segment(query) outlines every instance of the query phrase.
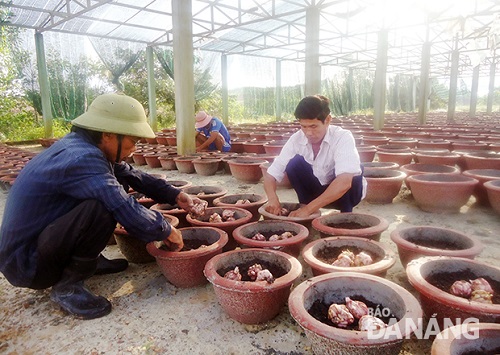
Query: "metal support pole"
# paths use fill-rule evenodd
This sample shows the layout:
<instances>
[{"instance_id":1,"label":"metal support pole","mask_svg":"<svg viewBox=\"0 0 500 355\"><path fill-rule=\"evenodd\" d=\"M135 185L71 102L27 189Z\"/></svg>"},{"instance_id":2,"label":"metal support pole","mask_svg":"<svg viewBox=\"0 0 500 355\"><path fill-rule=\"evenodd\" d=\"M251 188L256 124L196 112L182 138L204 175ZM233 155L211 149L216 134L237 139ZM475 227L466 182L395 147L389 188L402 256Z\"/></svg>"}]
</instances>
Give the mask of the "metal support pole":
<instances>
[{"instance_id":1,"label":"metal support pole","mask_svg":"<svg viewBox=\"0 0 500 355\"><path fill-rule=\"evenodd\" d=\"M418 107L418 124L422 125L426 123L426 116L428 108L427 102L429 97L430 91L429 75L430 71L430 64L431 42L428 41L423 44L422 49L421 67L420 82L419 98Z\"/></svg>"},{"instance_id":2,"label":"metal support pole","mask_svg":"<svg viewBox=\"0 0 500 355\"><path fill-rule=\"evenodd\" d=\"M476 111L478 94L479 72L480 67L478 64L473 70L473 75L471 87L471 95L470 104L469 117L473 119L476 115Z\"/></svg>"},{"instance_id":3,"label":"metal support pole","mask_svg":"<svg viewBox=\"0 0 500 355\"><path fill-rule=\"evenodd\" d=\"M277 59L276 60L276 108L275 106L276 114L276 120L281 120L282 94L281 71L281 60Z\"/></svg>"},{"instance_id":4,"label":"metal support pole","mask_svg":"<svg viewBox=\"0 0 500 355\"><path fill-rule=\"evenodd\" d=\"M489 88L487 100L487 114L491 114L492 112L493 103L495 86L495 82L496 62L496 55L494 55L492 59L492 62L490 66L490 67Z\"/></svg>"},{"instance_id":5,"label":"metal support pole","mask_svg":"<svg viewBox=\"0 0 500 355\"><path fill-rule=\"evenodd\" d=\"M455 39L455 47L452 52L451 59L450 82L449 95L448 103L447 120L448 123L454 123L454 118L456 106L457 87L459 59L458 40L457 36Z\"/></svg>"},{"instance_id":6,"label":"metal support pole","mask_svg":"<svg viewBox=\"0 0 500 355\"><path fill-rule=\"evenodd\" d=\"M53 129L52 120L53 118L51 106L50 88L47 71L46 62L45 51L43 37L42 33L35 33L35 38L36 54L38 74L38 79L40 87L41 102L42 108L42 114L44 122L44 138L53 138Z\"/></svg>"},{"instance_id":7,"label":"metal support pole","mask_svg":"<svg viewBox=\"0 0 500 355\"><path fill-rule=\"evenodd\" d=\"M374 85L374 118L373 122L375 130L383 129L384 121L386 94L386 74L388 57L387 59L388 45L388 31L385 29L379 30L378 39L377 59Z\"/></svg>"},{"instance_id":8,"label":"metal support pole","mask_svg":"<svg viewBox=\"0 0 500 355\"><path fill-rule=\"evenodd\" d=\"M229 122L228 105L228 87L227 64L227 56L226 54L222 54L221 59L221 81L222 89L221 87L222 103L222 117L223 123L227 126Z\"/></svg>"},{"instance_id":9,"label":"metal support pole","mask_svg":"<svg viewBox=\"0 0 500 355\"><path fill-rule=\"evenodd\" d=\"M156 85L154 74L154 57L153 48L148 46L146 49L147 73L148 83L148 93L149 115L149 120L150 125L155 133L158 129L157 119L156 104L156 93L155 89Z\"/></svg>"},{"instance_id":10,"label":"metal support pole","mask_svg":"<svg viewBox=\"0 0 500 355\"><path fill-rule=\"evenodd\" d=\"M321 94L321 68L319 64L319 34L320 10L315 6L309 6L306 11L306 27L305 60L305 94L308 95Z\"/></svg>"}]
</instances>

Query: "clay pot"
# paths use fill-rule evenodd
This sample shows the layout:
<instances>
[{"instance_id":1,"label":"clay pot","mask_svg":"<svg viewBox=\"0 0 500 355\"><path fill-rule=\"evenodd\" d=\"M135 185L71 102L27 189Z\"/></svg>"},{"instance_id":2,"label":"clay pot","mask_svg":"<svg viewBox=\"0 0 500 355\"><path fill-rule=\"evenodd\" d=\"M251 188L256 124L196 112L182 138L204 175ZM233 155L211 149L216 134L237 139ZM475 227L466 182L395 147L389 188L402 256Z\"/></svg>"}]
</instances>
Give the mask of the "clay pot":
<instances>
[{"instance_id":1,"label":"clay pot","mask_svg":"<svg viewBox=\"0 0 500 355\"><path fill-rule=\"evenodd\" d=\"M306 245L303 249L301 254L304 260L311 268L313 275L316 276L333 272L359 272L384 277L388 269L392 267L396 260L394 253L387 247L381 243L368 239L353 237L329 237L316 240ZM349 250L355 254L363 251L372 257L373 263L368 265L360 266L343 267L331 265L343 250Z\"/></svg>"},{"instance_id":2,"label":"clay pot","mask_svg":"<svg viewBox=\"0 0 500 355\"><path fill-rule=\"evenodd\" d=\"M282 181L280 182L276 182L277 189L278 188L286 188L284 189L292 188L292 186L290 182L286 173ZM267 162L259 165L259 167L261 168L263 176L264 176L267 174L267 170L271 163Z\"/></svg>"},{"instance_id":3,"label":"clay pot","mask_svg":"<svg viewBox=\"0 0 500 355\"><path fill-rule=\"evenodd\" d=\"M154 261L154 257L149 254L146 248L147 243L135 237L131 236L122 226L115 228L114 235L116 243L119 247L120 251L127 260L132 263L148 263ZM164 217L172 227L176 228L179 224L179 220L174 216L163 214Z\"/></svg>"},{"instance_id":4,"label":"clay pot","mask_svg":"<svg viewBox=\"0 0 500 355\"><path fill-rule=\"evenodd\" d=\"M361 163L362 162L372 162L375 156L377 151L374 145L364 146L360 145L356 147L360 158Z\"/></svg>"},{"instance_id":5,"label":"clay pot","mask_svg":"<svg viewBox=\"0 0 500 355\"><path fill-rule=\"evenodd\" d=\"M237 244L233 237L233 230L242 225L250 222L252 215L248 210L242 208L236 207L228 207L224 208L220 207L209 207L203 216L193 217L188 214L186 217L187 222L193 226L210 226L218 228L225 231L228 235L228 242L223 251L231 250L237 247ZM234 212L235 221L211 222L209 221L211 214L218 213L221 217L224 210L229 210Z\"/></svg>"},{"instance_id":6,"label":"clay pot","mask_svg":"<svg viewBox=\"0 0 500 355\"><path fill-rule=\"evenodd\" d=\"M478 183L476 179L459 174L421 174L408 177L407 180L411 187L412 194L418 207L424 211L428 212L447 213L459 213L461 207L467 203Z\"/></svg>"},{"instance_id":7,"label":"clay pot","mask_svg":"<svg viewBox=\"0 0 500 355\"><path fill-rule=\"evenodd\" d=\"M462 322L468 318L477 318L479 322L485 322L500 323L500 305L497 300L500 292L500 269L489 264L469 259L441 256L435 257L424 257L416 259L409 263L406 269L407 276L410 283L420 295L420 300L424 313L428 318L435 317L439 324L443 324L445 319L449 323ZM480 277L485 278L491 285L497 296L493 300L493 304L487 304L468 300L451 294L449 290L454 281L461 280L472 280Z\"/></svg>"},{"instance_id":8,"label":"clay pot","mask_svg":"<svg viewBox=\"0 0 500 355\"><path fill-rule=\"evenodd\" d=\"M381 151L377 151L378 161L383 162L392 162L396 163L401 166L406 164L410 164L412 162L413 158L413 154L408 149L408 152L397 152Z\"/></svg>"},{"instance_id":9,"label":"clay pot","mask_svg":"<svg viewBox=\"0 0 500 355\"><path fill-rule=\"evenodd\" d=\"M400 167L400 170L405 173L407 177L405 181L406 186L411 190L411 185L408 180L408 176L409 177L413 175L424 174L430 174L428 173L437 174L459 174L460 170L456 167L449 166L445 165L431 164L415 163L407 164Z\"/></svg>"},{"instance_id":10,"label":"clay pot","mask_svg":"<svg viewBox=\"0 0 500 355\"><path fill-rule=\"evenodd\" d=\"M267 202L267 198L265 195L255 194L230 194L232 195L227 195L214 199L213 204L216 207L226 208L229 207L237 207L245 209L252 213L252 217L251 222L259 220L261 216L257 209ZM250 203L236 203L241 200L248 200Z\"/></svg>"},{"instance_id":11,"label":"clay pot","mask_svg":"<svg viewBox=\"0 0 500 355\"><path fill-rule=\"evenodd\" d=\"M182 173L190 174L195 173L195 169L194 167L193 160L197 158L196 156L179 156L174 158L174 160L177 170Z\"/></svg>"},{"instance_id":12,"label":"clay pot","mask_svg":"<svg viewBox=\"0 0 500 355\"><path fill-rule=\"evenodd\" d=\"M490 323L469 323L453 326L445 329L433 340L431 351L431 355L450 355L473 354L498 354L500 347L500 324Z\"/></svg>"},{"instance_id":13,"label":"clay pot","mask_svg":"<svg viewBox=\"0 0 500 355\"><path fill-rule=\"evenodd\" d=\"M148 153L143 156L145 160L147 165L151 168L160 168L161 166L161 164L159 160L159 154L157 153Z\"/></svg>"},{"instance_id":14,"label":"clay pot","mask_svg":"<svg viewBox=\"0 0 500 355\"><path fill-rule=\"evenodd\" d=\"M243 152L246 153L264 154L265 152L264 144L268 142L269 141L263 140L250 140L243 143Z\"/></svg>"},{"instance_id":15,"label":"clay pot","mask_svg":"<svg viewBox=\"0 0 500 355\"><path fill-rule=\"evenodd\" d=\"M497 214L500 214L500 180L492 180L485 183L484 184L485 189L486 187L489 202L491 206Z\"/></svg>"},{"instance_id":16,"label":"clay pot","mask_svg":"<svg viewBox=\"0 0 500 355\"><path fill-rule=\"evenodd\" d=\"M487 151L479 151L477 152L464 154L463 157L465 161L465 170L478 169L500 169L500 154L495 152Z\"/></svg>"},{"instance_id":17,"label":"clay pot","mask_svg":"<svg viewBox=\"0 0 500 355\"><path fill-rule=\"evenodd\" d=\"M386 137L368 136L364 134L363 133L362 143L368 145L373 145L375 146L384 145L388 144L389 140L390 139Z\"/></svg>"},{"instance_id":18,"label":"clay pot","mask_svg":"<svg viewBox=\"0 0 500 355\"><path fill-rule=\"evenodd\" d=\"M230 318L245 324L256 324L268 321L276 317L286 303L293 283L302 273L302 267L297 259L283 252L251 248L231 251L216 256L207 262L204 271L206 277L213 286L218 302ZM238 266L241 272L253 263L258 263L272 272L275 279L270 285L267 281L240 281L232 280L222 277L226 272Z\"/></svg>"},{"instance_id":19,"label":"clay pot","mask_svg":"<svg viewBox=\"0 0 500 355\"><path fill-rule=\"evenodd\" d=\"M385 219L374 215L365 213L346 212L344 213L332 213L317 218L312 221L312 227L319 232L322 238L325 238L331 236L347 236L371 239L372 240L379 241L382 232L386 230L389 226L389 222Z\"/></svg>"},{"instance_id":20,"label":"clay pot","mask_svg":"<svg viewBox=\"0 0 500 355\"><path fill-rule=\"evenodd\" d=\"M245 224L236 228L233 232L233 236L237 243L243 248L259 248L277 250L287 253L295 257L299 256L301 247L303 242L309 235L309 230L304 226L295 222L271 220L264 220ZM294 236L286 239L272 241L268 240L258 241L251 238L257 233L264 235L266 239L275 234L281 235L284 232L291 232Z\"/></svg>"},{"instance_id":21,"label":"clay pot","mask_svg":"<svg viewBox=\"0 0 500 355\"><path fill-rule=\"evenodd\" d=\"M191 186L183 188L184 192L192 196L197 197L208 202L209 206L213 206L213 201L217 198L226 195L227 190L221 187L216 186L204 185L199 186Z\"/></svg>"},{"instance_id":22,"label":"clay pot","mask_svg":"<svg viewBox=\"0 0 500 355\"><path fill-rule=\"evenodd\" d=\"M255 183L259 182L263 175L260 165L268 161L264 159L256 159L249 157L239 157L226 161L229 165L232 176L241 181L249 183Z\"/></svg>"},{"instance_id":23,"label":"clay pot","mask_svg":"<svg viewBox=\"0 0 500 355\"><path fill-rule=\"evenodd\" d=\"M178 226L179 228L183 227L187 227L191 225L186 221L187 211L181 208L177 205L172 205L165 203L162 204L158 203L150 207L153 210L157 210L161 213L175 216L179 221L179 225Z\"/></svg>"},{"instance_id":24,"label":"clay pot","mask_svg":"<svg viewBox=\"0 0 500 355\"><path fill-rule=\"evenodd\" d=\"M139 192L133 191L135 190L131 190L129 191L129 195L130 195L136 199L141 205L147 208L151 208L156 202L151 198L150 198L143 194Z\"/></svg>"},{"instance_id":25,"label":"clay pot","mask_svg":"<svg viewBox=\"0 0 500 355\"><path fill-rule=\"evenodd\" d=\"M414 226L393 230L390 235L392 241L397 245L399 257L404 268L409 262L420 257L427 256L441 256L460 257L474 259L483 250L483 246L480 241L475 238L451 229L428 226Z\"/></svg>"},{"instance_id":26,"label":"clay pot","mask_svg":"<svg viewBox=\"0 0 500 355\"><path fill-rule=\"evenodd\" d=\"M366 172L366 169L392 169L394 170L399 168L399 164L392 162L364 162L366 163L361 163Z\"/></svg>"},{"instance_id":27,"label":"clay pot","mask_svg":"<svg viewBox=\"0 0 500 355\"><path fill-rule=\"evenodd\" d=\"M301 224L308 228L310 227L313 220L314 219L321 216L321 212L319 210L307 217L298 217L280 216L272 214L266 211L266 205L264 205L259 208L259 213L263 216L264 220L270 220L289 221ZM297 203L289 202L281 202L282 208L286 208L290 212L298 209L306 205Z\"/></svg>"},{"instance_id":28,"label":"clay pot","mask_svg":"<svg viewBox=\"0 0 500 355\"><path fill-rule=\"evenodd\" d=\"M218 170L219 170L219 166L221 161L221 159L209 158L204 158L200 157L200 158L195 159L192 161L196 172L198 175L207 176L215 175Z\"/></svg>"},{"instance_id":29,"label":"clay pot","mask_svg":"<svg viewBox=\"0 0 500 355\"><path fill-rule=\"evenodd\" d=\"M160 154L158 158L159 161L161 166L164 170L177 170L177 167L174 160L179 155L175 154Z\"/></svg>"},{"instance_id":30,"label":"clay pot","mask_svg":"<svg viewBox=\"0 0 500 355\"><path fill-rule=\"evenodd\" d=\"M185 180L167 180L166 182L171 185L179 189L184 189L184 188L192 186L192 182Z\"/></svg>"},{"instance_id":31,"label":"clay pot","mask_svg":"<svg viewBox=\"0 0 500 355\"><path fill-rule=\"evenodd\" d=\"M162 242L152 242L147 244L147 251L156 258L157 263L166 279L176 287L185 288L200 286L207 282L203 272L206 263L213 257L221 253L223 248L228 240L227 233L217 228L209 227L189 227L179 229L182 235L185 245L192 245L198 248L189 250L174 252L162 249ZM206 246L197 247L200 245Z\"/></svg>"},{"instance_id":32,"label":"clay pot","mask_svg":"<svg viewBox=\"0 0 500 355\"><path fill-rule=\"evenodd\" d=\"M347 272L338 272L313 277L294 288L289 297L288 304L291 315L299 325L303 328L315 354L326 354L330 355L345 354L378 354L382 355L391 354L397 355L401 351L404 338L409 338L412 331L411 325L417 324L422 315L421 309L417 299L401 286L380 277L361 273ZM334 303L345 304L345 298L350 297L355 300L359 299L361 294L367 303L380 306L373 311L387 310L397 321L388 327L374 332L343 329L327 324L326 314L323 318L323 312L315 312L323 304L325 308Z\"/></svg>"},{"instance_id":33,"label":"clay pot","mask_svg":"<svg viewBox=\"0 0 500 355\"><path fill-rule=\"evenodd\" d=\"M279 155L286 141L282 141L278 142L279 141L272 141L274 142L269 142L264 144L264 149L267 154Z\"/></svg>"},{"instance_id":34,"label":"clay pot","mask_svg":"<svg viewBox=\"0 0 500 355\"><path fill-rule=\"evenodd\" d=\"M393 199L398 195L406 175L405 173L398 170L384 169L365 169L363 174L367 182L367 188L365 200L369 203L376 204L385 204L392 203Z\"/></svg>"},{"instance_id":35,"label":"clay pot","mask_svg":"<svg viewBox=\"0 0 500 355\"><path fill-rule=\"evenodd\" d=\"M418 141L417 146L418 148L431 149L443 149L450 150L451 148L451 143L449 140L439 139L422 139Z\"/></svg>"},{"instance_id":36,"label":"clay pot","mask_svg":"<svg viewBox=\"0 0 500 355\"><path fill-rule=\"evenodd\" d=\"M451 152L447 153L432 153L420 152L416 153L414 157L416 162L424 164L429 164L444 165L455 166L458 162L460 158L459 154Z\"/></svg>"},{"instance_id":37,"label":"clay pot","mask_svg":"<svg viewBox=\"0 0 500 355\"><path fill-rule=\"evenodd\" d=\"M485 182L493 180L500 180L500 169L473 169L464 171L461 173L465 176L471 177L479 181L474 190L473 194L478 204L484 206L490 206L487 191L484 185Z\"/></svg>"},{"instance_id":38,"label":"clay pot","mask_svg":"<svg viewBox=\"0 0 500 355\"><path fill-rule=\"evenodd\" d=\"M145 165L147 164L145 159L144 156L145 153L144 152L140 150L136 150L132 155L133 160L134 164L139 165Z\"/></svg>"}]
</instances>

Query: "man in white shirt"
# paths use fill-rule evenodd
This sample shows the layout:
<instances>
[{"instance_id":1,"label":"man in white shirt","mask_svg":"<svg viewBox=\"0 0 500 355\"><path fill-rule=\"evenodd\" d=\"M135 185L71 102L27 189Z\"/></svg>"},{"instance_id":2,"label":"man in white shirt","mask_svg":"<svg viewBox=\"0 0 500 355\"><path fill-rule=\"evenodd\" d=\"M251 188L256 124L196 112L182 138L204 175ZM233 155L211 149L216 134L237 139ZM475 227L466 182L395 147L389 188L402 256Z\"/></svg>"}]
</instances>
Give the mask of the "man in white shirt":
<instances>
[{"instance_id":1,"label":"man in white shirt","mask_svg":"<svg viewBox=\"0 0 500 355\"><path fill-rule=\"evenodd\" d=\"M280 214L281 206L276 191L277 182L281 182L286 174L297 194L299 202L306 205L301 208L290 213L290 217L307 217L319 209L328 205L343 212L350 212L366 195L366 181L363 176L359 155L355 145L355 141L351 132L335 125L330 125L332 118L330 114L329 101L326 97L318 95L304 97L299 103L294 114L299 121L301 129L292 135L284 146L280 154L268 169L264 179L264 188L268 198L267 211L274 214Z\"/></svg>"}]
</instances>

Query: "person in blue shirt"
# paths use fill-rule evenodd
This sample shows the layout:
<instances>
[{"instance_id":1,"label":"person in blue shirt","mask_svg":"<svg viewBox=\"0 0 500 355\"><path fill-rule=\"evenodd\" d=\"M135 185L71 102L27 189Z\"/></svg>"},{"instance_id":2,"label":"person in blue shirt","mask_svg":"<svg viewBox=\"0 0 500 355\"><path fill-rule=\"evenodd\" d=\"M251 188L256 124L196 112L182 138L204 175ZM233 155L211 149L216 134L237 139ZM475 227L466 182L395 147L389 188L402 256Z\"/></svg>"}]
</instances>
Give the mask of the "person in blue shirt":
<instances>
[{"instance_id":1,"label":"person in blue shirt","mask_svg":"<svg viewBox=\"0 0 500 355\"><path fill-rule=\"evenodd\" d=\"M219 118L210 116L204 111L199 111L196 115L195 127L197 131L196 136L196 151L198 152L208 150L214 151L217 150L223 152L227 152L231 150L230 136L226 127Z\"/></svg>"},{"instance_id":2,"label":"person in blue shirt","mask_svg":"<svg viewBox=\"0 0 500 355\"><path fill-rule=\"evenodd\" d=\"M5 207L0 233L0 271L13 286L41 289L52 287L50 298L64 310L82 319L91 319L101 317L111 312L111 304L106 298L94 294L85 287L84 281L95 274L120 272L127 268L128 262L124 259L108 260L101 254L119 222L129 233L145 242L161 241L172 250L179 250L184 246L180 231L172 227L160 213L143 207L128 192L129 188L144 194L160 203L168 203L190 211L200 200L190 196L169 184L164 180L135 169L122 161L135 151L135 145L140 138L154 138L155 134L148 124L143 107L138 101L126 95L114 94L104 94L96 98L86 112L72 121L72 131L26 164L10 190Z\"/></svg>"}]
</instances>

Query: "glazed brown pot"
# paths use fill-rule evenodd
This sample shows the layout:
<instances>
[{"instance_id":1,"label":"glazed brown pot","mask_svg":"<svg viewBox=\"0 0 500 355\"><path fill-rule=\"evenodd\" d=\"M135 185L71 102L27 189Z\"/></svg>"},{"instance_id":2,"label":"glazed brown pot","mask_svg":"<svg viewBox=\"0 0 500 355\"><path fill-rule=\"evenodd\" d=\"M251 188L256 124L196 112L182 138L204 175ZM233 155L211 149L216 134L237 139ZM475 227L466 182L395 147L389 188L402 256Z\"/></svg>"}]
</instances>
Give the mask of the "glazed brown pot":
<instances>
[{"instance_id":1,"label":"glazed brown pot","mask_svg":"<svg viewBox=\"0 0 500 355\"><path fill-rule=\"evenodd\" d=\"M204 271L205 276L213 286L218 301L222 308L229 317L244 324L259 324L270 320L276 317L286 303L293 283L302 273L302 266L297 259L283 252L270 250L249 248L250 249L233 250L216 256L207 262ZM272 272L276 280L270 284L265 281L241 281L231 280L223 277L226 272L234 269L237 265L243 271L242 265L250 265L257 262ZM275 273L271 270L280 270Z\"/></svg>"},{"instance_id":2,"label":"glazed brown pot","mask_svg":"<svg viewBox=\"0 0 500 355\"><path fill-rule=\"evenodd\" d=\"M376 355L399 354L403 343L403 339L410 337L412 330L411 326L417 324L422 315L421 308L418 301L412 294L402 287L381 277L361 273L349 272L338 272L313 277L301 283L291 292L288 302L288 307L293 318L304 330L312 345L313 353L330 355L345 354L354 354L358 355L371 354ZM338 328L319 319L311 314L314 304L319 303L329 305L335 303L344 304L346 296L356 300L361 295L371 303L388 310L393 317L394 323L385 328L374 332L372 337L368 331L361 331Z\"/></svg>"},{"instance_id":3,"label":"glazed brown pot","mask_svg":"<svg viewBox=\"0 0 500 355\"><path fill-rule=\"evenodd\" d=\"M209 227L188 227L179 229L185 243L202 244L206 246L195 249L174 252L162 249L162 242L152 242L147 244L147 251L155 258L157 263L166 279L176 287L185 288L200 286L207 282L203 272L206 263L214 256L221 253L224 246L228 240L227 233L217 228Z\"/></svg>"},{"instance_id":4,"label":"glazed brown pot","mask_svg":"<svg viewBox=\"0 0 500 355\"><path fill-rule=\"evenodd\" d=\"M386 219L371 214L365 213L346 212L344 213L332 213L316 218L312 222L312 227L319 232L322 238L333 236L350 236L371 239L376 241L380 240L381 233L389 227L389 223Z\"/></svg>"},{"instance_id":5,"label":"glazed brown pot","mask_svg":"<svg viewBox=\"0 0 500 355\"><path fill-rule=\"evenodd\" d=\"M409 262L420 257L427 256L441 256L460 257L473 259L483 251L483 244L475 237L466 235L458 231L451 229L429 226L412 226L393 230L390 235L392 241L397 245L399 257L404 268Z\"/></svg>"},{"instance_id":6,"label":"glazed brown pot","mask_svg":"<svg viewBox=\"0 0 500 355\"><path fill-rule=\"evenodd\" d=\"M196 186L190 186L183 188L184 192L194 197L197 197L208 202L209 206L213 206L213 201L217 198L221 197L227 194L227 189L218 186L202 185Z\"/></svg>"},{"instance_id":7,"label":"glazed brown pot","mask_svg":"<svg viewBox=\"0 0 500 355\"><path fill-rule=\"evenodd\" d=\"M295 222L272 220L264 220L262 221L247 223L236 228L233 232L233 237L242 248L260 248L274 250L278 250L289 254L295 257L299 257L302 244L309 235L309 230L304 226ZM264 235L266 239L275 234L281 234L284 232L291 232L294 236L286 239L272 241L268 240L258 241L251 238L257 233Z\"/></svg>"},{"instance_id":8,"label":"glazed brown pot","mask_svg":"<svg viewBox=\"0 0 500 355\"><path fill-rule=\"evenodd\" d=\"M500 180L492 180L485 183L484 182L484 186L486 189L487 193L489 202L491 206L496 213L500 215Z\"/></svg>"},{"instance_id":9,"label":"glazed brown pot","mask_svg":"<svg viewBox=\"0 0 500 355\"><path fill-rule=\"evenodd\" d=\"M365 200L369 203L376 204L385 204L392 203L393 199L398 195L406 175L405 173L398 170L384 169L365 169L363 174L367 182L367 188Z\"/></svg>"},{"instance_id":10,"label":"glazed brown pot","mask_svg":"<svg viewBox=\"0 0 500 355\"><path fill-rule=\"evenodd\" d=\"M463 279L470 280L482 277L488 281L497 295L500 293L500 269L489 264L469 259L443 256L417 258L409 263L406 269L407 276L410 283L420 295L420 301L425 314L429 318L434 316L440 325L444 324L445 319L453 324L471 318L475 318L481 322L487 322L500 323L500 303L489 304L471 301L451 294L449 290L454 281ZM453 274L453 278L447 277L446 274Z\"/></svg>"},{"instance_id":11,"label":"glazed brown pot","mask_svg":"<svg viewBox=\"0 0 500 355\"><path fill-rule=\"evenodd\" d=\"M114 235L115 239L120 251L127 260L132 263L148 263L154 261L154 257L149 254L146 248L147 243L141 240L130 235L122 226L115 228ZM179 220L174 216L163 214L164 217L172 227L176 228L179 224Z\"/></svg>"},{"instance_id":12,"label":"glazed brown pot","mask_svg":"<svg viewBox=\"0 0 500 355\"><path fill-rule=\"evenodd\" d=\"M379 242L367 239L354 237L327 237L308 243L303 249L301 254L305 262L310 266L314 276L335 272L359 272L384 277L389 269L393 266L396 260L394 253L386 246ZM332 265L333 260L344 250L349 250L354 253L364 252L372 257L373 263L368 265L360 266L342 267Z\"/></svg>"},{"instance_id":13,"label":"glazed brown pot","mask_svg":"<svg viewBox=\"0 0 500 355\"><path fill-rule=\"evenodd\" d=\"M493 180L500 180L500 169L472 169L470 170L466 170L461 173L465 176L468 176L474 178L479 181L475 188L473 192L474 197L476 198L476 202L480 205L489 207L490 205L486 188L484 185L485 182Z\"/></svg>"},{"instance_id":14,"label":"glazed brown pot","mask_svg":"<svg viewBox=\"0 0 500 355\"><path fill-rule=\"evenodd\" d=\"M251 222L259 220L261 216L257 209L267 202L267 198L265 195L255 194L233 194L220 197L213 200L213 205L216 207L220 207L224 208L229 207L236 207L243 208L247 210L252 213L252 217ZM250 203L236 203L241 200L248 200Z\"/></svg>"},{"instance_id":15,"label":"glazed brown pot","mask_svg":"<svg viewBox=\"0 0 500 355\"><path fill-rule=\"evenodd\" d=\"M431 355L451 355L474 354L498 354L500 350L500 324L490 323L471 323L467 324L456 325L445 329L433 340L431 351Z\"/></svg>"},{"instance_id":16,"label":"glazed brown pot","mask_svg":"<svg viewBox=\"0 0 500 355\"><path fill-rule=\"evenodd\" d=\"M270 220L289 221L301 224L308 228L311 226L312 221L316 218L321 216L321 211L316 211L308 217L294 217L275 215L270 213L266 211L267 204L260 207L258 211L263 216L264 220ZM281 202L281 206L291 212L300 208L306 205L292 202Z\"/></svg>"},{"instance_id":17,"label":"glazed brown pot","mask_svg":"<svg viewBox=\"0 0 500 355\"><path fill-rule=\"evenodd\" d=\"M424 211L428 212L443 213L459 213L461 207L465 205L469 200L476 186L479 182L476 179L459 174L420 174L408 177L407 180L411 187L412 194L415 199L417 206Z\"/></svg>"}]
</instances>

